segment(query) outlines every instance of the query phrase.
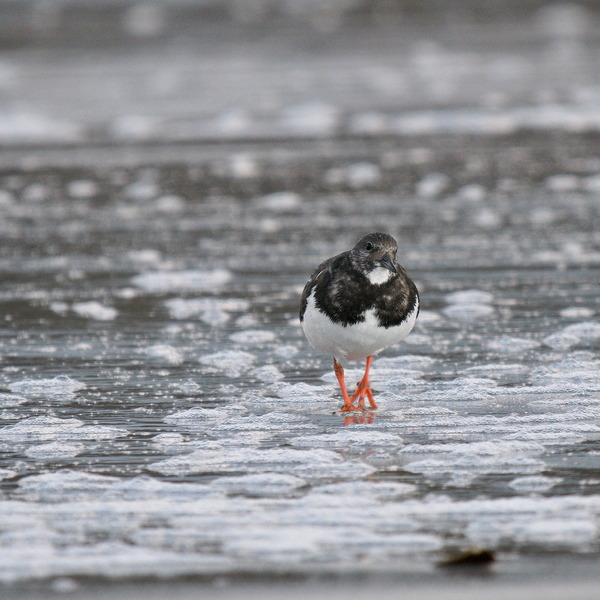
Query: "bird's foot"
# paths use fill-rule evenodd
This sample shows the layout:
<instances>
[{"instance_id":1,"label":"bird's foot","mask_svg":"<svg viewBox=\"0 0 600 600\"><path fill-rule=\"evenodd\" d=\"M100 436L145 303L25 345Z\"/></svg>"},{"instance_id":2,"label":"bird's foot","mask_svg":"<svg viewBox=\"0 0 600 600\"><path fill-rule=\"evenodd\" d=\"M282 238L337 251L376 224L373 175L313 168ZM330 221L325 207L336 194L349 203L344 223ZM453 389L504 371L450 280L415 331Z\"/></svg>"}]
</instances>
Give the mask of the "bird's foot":
<instances>
[{"instance_id":1,"label":"bird's foot","mask_svg":"<svg viewBox=\"0 0 600 600\"><path fill-rule=\"evenodd\" d=\"M370 407L374 409L378 408L376 403L368 380L364 380L359 381L357 385L357 389L352 396L350 400L352 404L357 397L358 399L358 408L361 410L365 410L365 398L368 399Z\"/></svg>"},{"instance_id":2,"label":"bird's foot","mask_svg":"<svg viewBox=\"0 0 600 600\"><path fill-rule=\"evenodd\" d=\"M355 406L351 403L345 403L343 407L339 411L342 412L361 411L362 409L356 406Z\"/></svg>"}]
</instances>

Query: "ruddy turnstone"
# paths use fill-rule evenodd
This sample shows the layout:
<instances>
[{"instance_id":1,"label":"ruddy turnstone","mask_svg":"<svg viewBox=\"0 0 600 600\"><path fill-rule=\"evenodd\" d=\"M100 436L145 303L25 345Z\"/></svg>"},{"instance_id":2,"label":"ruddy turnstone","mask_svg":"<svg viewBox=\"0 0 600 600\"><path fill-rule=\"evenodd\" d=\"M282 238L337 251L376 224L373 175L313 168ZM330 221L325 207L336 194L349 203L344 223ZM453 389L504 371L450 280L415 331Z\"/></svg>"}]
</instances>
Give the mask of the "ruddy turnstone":
<instances>
[{"instance_id":1,"label":"ruddy turnstone","mask_svg":"<svg viewBox=\"0 0 600 600\"><path fill-rule=\"evenodd\" d=\"M372 409L377 407L369 384L369 372L374 355L405 338L412 330L419 312L419 298L417 288L404 269L396 262L397 242L393 237L384 233L370 233L359 240L352 249L330 258L319 265L305 286L301 297L300 321L308 341L314 348L330 353L334 360L334 370L340 386L344 401L341 412L363 410L366 396ZM354 394L349 397L345 384L342 362L366 358L365 372ZM358 397L358 405L353 405Z\"/></svg>"}]
</instances>

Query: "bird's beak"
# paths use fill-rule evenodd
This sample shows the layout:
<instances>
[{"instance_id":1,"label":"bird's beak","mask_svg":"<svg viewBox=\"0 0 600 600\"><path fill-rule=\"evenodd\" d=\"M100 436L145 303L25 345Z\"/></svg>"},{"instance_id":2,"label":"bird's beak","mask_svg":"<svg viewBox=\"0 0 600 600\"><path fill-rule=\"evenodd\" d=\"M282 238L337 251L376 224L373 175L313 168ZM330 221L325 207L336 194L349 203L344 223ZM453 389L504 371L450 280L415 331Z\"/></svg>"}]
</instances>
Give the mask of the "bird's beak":
<instances>
[{"instance_id":1,"label":"bird's beak","mask_svg":"<svg viewBox=\"0 0 600 600\"><path fill-rule=\"evenodd\" d=\"M378 262L379 266L385 268L389 270L393 273L397 273L398 271L391 258L389 254L385 254Z\"/></svg>"}]
</instances>

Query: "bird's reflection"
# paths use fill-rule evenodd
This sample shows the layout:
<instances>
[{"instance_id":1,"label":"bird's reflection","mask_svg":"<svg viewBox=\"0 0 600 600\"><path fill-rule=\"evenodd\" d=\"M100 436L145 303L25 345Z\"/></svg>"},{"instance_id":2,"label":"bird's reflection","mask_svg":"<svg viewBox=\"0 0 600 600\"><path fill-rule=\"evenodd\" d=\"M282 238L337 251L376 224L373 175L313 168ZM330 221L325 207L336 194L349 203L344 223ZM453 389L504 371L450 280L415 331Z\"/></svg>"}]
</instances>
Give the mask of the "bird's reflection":
<instances>
[{"instance_id":1,"label":"bird's reflection","mask_svg":"<svg viewBox=\"0 0 600 600\"><path fill-rule=\"evenodd\" d=\"M360 411L362 412L344 413L344 420L343 425L347 426L355 424L371 424L375 421L376 413L372 411Z\"/></svg>"}]
</instances>

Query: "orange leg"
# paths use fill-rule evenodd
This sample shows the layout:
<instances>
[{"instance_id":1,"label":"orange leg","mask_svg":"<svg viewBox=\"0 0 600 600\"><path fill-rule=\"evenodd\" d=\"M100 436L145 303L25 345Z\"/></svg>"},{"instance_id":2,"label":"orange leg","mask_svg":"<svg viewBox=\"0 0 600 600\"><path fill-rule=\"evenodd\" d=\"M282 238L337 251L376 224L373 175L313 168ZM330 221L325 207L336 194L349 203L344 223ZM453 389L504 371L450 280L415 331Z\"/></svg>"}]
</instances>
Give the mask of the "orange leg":
<instances>
[{"instance_id":1,"label":"orange leg","mask_svg":"<svg viewBox=\"0 0 600 600\"><path fill-rule=\"evenodd\" d=\"M353 401L354 397L351 399L348 394L345 383L343 366L334 358L334 371L339 383L342 394L344 401L344 405L341 410L341 412L354 411L361 410L358 408L353 405Z\"/></svg>"},{"instance_id":2,"label":"orange leg","mask_svg":"<svg viewBox=\"0 0 600 600\"><path fill-rule=\"evenodd\" d=\"M357 390L350 399L351 404L358 396L358 408L364 411L365 397L369 400L370 408L377 408L377 405L375 401L370 387L369 378L369 372L373 358L373 356L367 356L365 372L363 378L358 383Z\"/></svg>"}]
</instances>

